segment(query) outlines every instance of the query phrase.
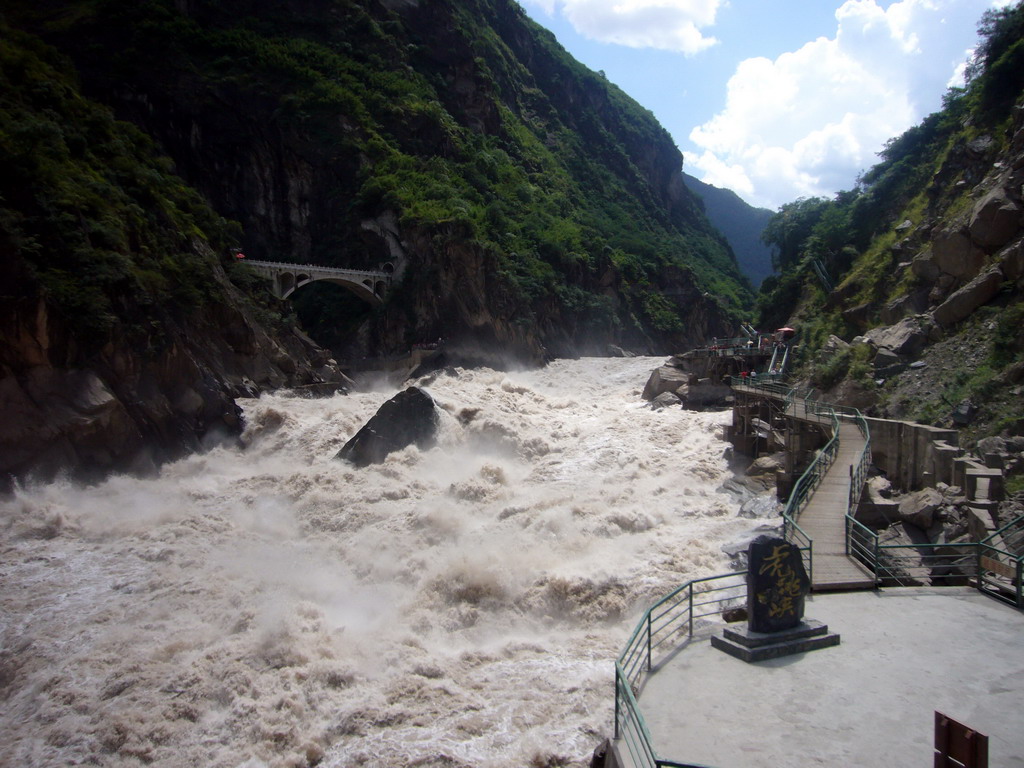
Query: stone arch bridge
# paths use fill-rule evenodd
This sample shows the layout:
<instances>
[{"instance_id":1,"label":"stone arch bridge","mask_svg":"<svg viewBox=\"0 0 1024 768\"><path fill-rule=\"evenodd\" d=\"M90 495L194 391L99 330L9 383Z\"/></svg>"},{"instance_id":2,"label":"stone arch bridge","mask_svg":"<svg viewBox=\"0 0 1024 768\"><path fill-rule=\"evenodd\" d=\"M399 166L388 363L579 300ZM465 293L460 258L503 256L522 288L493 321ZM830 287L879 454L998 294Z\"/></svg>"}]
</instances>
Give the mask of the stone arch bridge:
<instances>
[{"instance_id":1,"label":"stone arch bridge","mask_svg":"<svg viewBox=\"0 0 1024 768\"><path fill-rule=\"evenodd\" d=\"M297 289L312 282L325 281L341 285L369 304L378 305L383 302L383 298L391 283L393 268L391 264L385 264L380 270L354 270L306 264L302 265L298 264L245 259L245 263L257 273L272 280L274 295L280 299L286 299Z\"/></svg>"}]
</instances>

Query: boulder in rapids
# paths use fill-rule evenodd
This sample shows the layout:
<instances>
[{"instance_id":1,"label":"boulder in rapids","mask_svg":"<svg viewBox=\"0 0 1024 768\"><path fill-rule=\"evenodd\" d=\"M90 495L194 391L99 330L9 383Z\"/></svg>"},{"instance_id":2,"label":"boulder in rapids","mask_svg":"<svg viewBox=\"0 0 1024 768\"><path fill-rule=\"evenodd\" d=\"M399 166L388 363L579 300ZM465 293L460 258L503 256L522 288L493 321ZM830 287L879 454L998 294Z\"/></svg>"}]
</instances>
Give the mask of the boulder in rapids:
<instances>
[{"instance_id":1,"label":"boulder in rapids","mask_svg":"<svg viewBox=\"0 0 1024 768\"><path fill-rule=\"evenodd\" d=\"M655 410L678 406L681 404L681 399L677 394L670 392L663 392L653 399L650 403L650 407Z\"/></svg>"},{"instance_id":2,"label":"boulder in rapids","mask_svg":"<svg viewBox=\"0 0 1024 768\"><path fill-rule=\"evenodd\" d=\"M422 450L431 447L435 441L437 419L434 401L426 392L416 387L410 387L384 403L373 417L351 438L335 457L349 461L359 467L382 462L388 454L414 443Z\"/></svg>"},{"instance_id":3,"label":"boulder in rapids","mask_svg":"<svg viewBox=\"0 0 1024 768\"><path fill-rule=\"evenodd\" d=\"M642 394L643 399L649 401L654 399L659 395L666 392L674 392L680 387L690 382L693 377L689 373L671 365L664 365L653 371L646 385Z\"/></svg>"}]
</instances>

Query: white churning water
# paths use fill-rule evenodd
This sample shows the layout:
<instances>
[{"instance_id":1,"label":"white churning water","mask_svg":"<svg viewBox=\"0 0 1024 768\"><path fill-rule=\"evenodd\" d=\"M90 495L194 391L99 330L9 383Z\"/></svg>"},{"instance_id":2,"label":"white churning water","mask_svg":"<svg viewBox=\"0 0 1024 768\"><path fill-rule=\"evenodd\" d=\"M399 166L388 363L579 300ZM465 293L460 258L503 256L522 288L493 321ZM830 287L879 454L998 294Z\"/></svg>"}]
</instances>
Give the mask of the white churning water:
<instances>
[{"instance_id":1,"label":"white churning water","mask_svg":"<svg viewBox=\"0 0 1024 768\"><path fill-rule=\"evenodd\" d=\"M645 606L684 580L730 570L720 545L752 527L720 486L728 477L721 432L729 413L653 412L640 399L641 388L660 358L562 360L536 371L455 370L420 382L441 406L438 447L397 451L381 464L358 470L332 457L394 391L378 391L314 400L278 394L244 402L246 448L221 447L167 466L155 480L118 477L90 489L59 483L24 489L0 505L0 764L6 765L323 766L583 766L612 725L613 662Z\"/></svg>"}]
</instances>

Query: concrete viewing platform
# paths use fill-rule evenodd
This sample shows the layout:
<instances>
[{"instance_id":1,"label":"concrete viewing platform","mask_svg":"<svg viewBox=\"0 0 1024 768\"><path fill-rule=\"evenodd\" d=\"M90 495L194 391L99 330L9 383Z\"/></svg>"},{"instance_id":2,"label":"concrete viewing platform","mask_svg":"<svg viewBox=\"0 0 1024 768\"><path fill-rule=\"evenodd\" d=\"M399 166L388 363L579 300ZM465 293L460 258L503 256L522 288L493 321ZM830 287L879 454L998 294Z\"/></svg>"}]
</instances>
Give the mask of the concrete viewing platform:
<instances>
[{"instance_id":1,"label":"concrete viewing platform","mask_svg":"<svg viewBox=\"0 0 1024 768\"><path fill-rule=\"evenodd\" d=\"M865 592L814 594L806 601L805 618L824 622L842 637L840 645L748 664L710 646L711 628L697 631L693 640L661 663L647 678L638 700L657 755L663 759L722 768L775 768L814 766L920 766L933 764L933 712L939 711L988 736L991 767L1024 767L1024 613L968 588L919 587ZM618 756L629 764L629 757L620 747Z\"/></svg>"}]
</instances>

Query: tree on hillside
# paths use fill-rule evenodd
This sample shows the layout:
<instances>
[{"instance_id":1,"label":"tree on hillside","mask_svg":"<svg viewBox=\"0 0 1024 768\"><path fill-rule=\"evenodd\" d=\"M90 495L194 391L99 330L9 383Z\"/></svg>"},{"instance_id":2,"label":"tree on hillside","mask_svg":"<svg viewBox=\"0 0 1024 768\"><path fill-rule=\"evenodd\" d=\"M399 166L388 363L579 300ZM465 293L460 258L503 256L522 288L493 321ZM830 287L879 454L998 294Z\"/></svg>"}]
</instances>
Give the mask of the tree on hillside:
<instances>
[{"instance_id":1,"label":"tree on hillside","mask_svg":"<svg viewBox=\"0 0 1024 768\"><path fill-rule=\"evenodd\" d=\"M761 236L763 242L773 248L772 265L776 272L785 271L799 263L802 257L804 246L813 229L831 203L826 199L815 197L813 198L802 198L782 206L777 214L768 222Z\"/></svg>"},{"instance_id":2,"label":"tree on hillside","mask_svg":"<svg viewBox=\"0 0 1024 768\"><path fill-rule=\"evenodd\" d=\"M1024 2L1019 2L1014 6L986 11L982 16L978 27L979 43L965 73L969 87L975 87L979 90L980 107L983 112L990 113L1003 110L1014 102L1024 88Z\"/></svg>"}]
</instances>

